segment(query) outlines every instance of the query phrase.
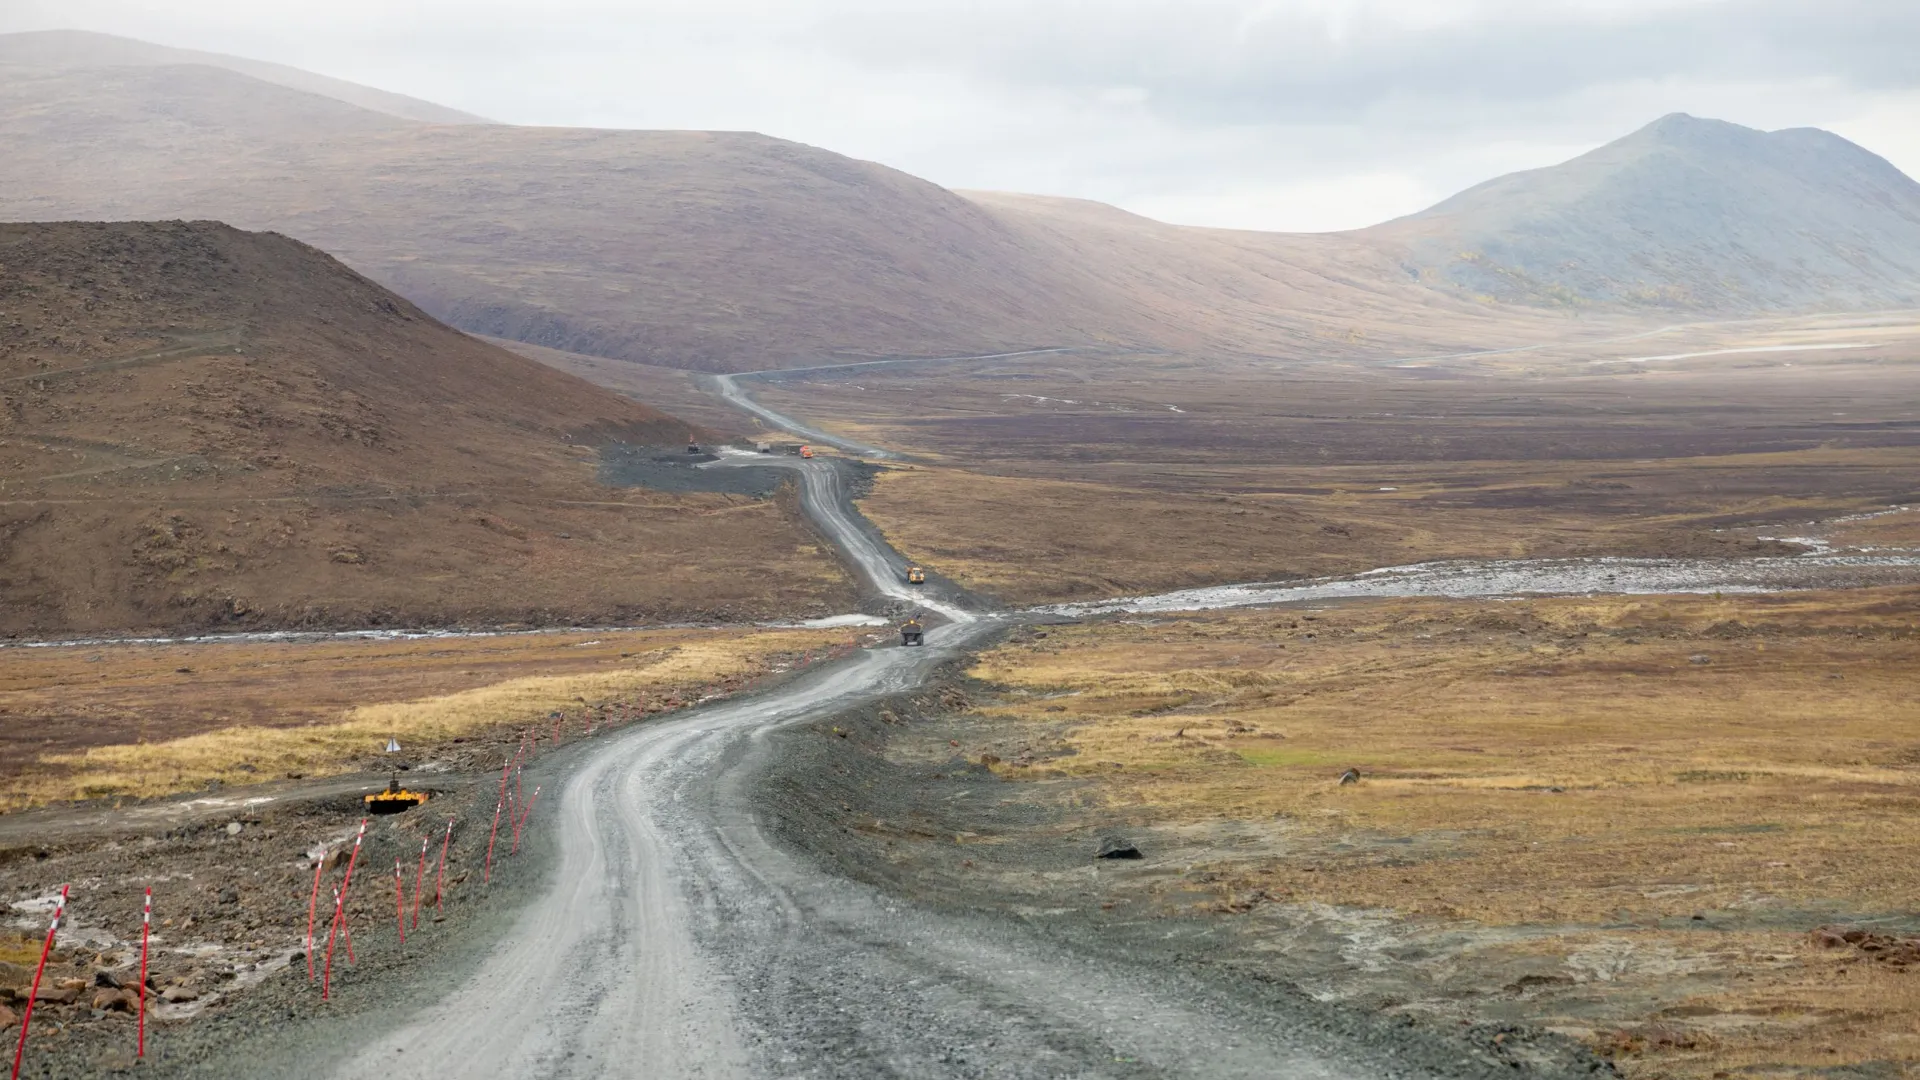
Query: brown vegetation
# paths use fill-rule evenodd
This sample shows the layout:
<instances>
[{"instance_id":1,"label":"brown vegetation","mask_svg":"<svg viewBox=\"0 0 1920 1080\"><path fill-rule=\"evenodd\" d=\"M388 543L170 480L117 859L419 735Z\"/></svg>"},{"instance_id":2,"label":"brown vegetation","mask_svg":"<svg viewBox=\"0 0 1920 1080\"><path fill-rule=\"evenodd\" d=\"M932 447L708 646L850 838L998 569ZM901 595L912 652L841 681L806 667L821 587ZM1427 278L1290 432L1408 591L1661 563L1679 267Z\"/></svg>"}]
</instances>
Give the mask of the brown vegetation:
<instances>
[{"instance_id":1,"label":"brown vegetation","mask_svg":"<svg viewBox=\"0 0 1920 1080\"><path fill-rule=\"evenodd\" d=\"M200 788L212 780L231 785L327 774L380 763L387 738L400 739L409 761L417 762L497 729L544 720L555 709L569 714L569 733L614 701L628 702L638 716L738 689L757 674L794 667L804 655L843 643L847 632L688 629L546 633L387 641L351 640L13 648L0 651L0 768L8 793L2 811L58 799L156 795Z\"/></svg>"},{"instance_id":2,"label":"brown vegetation","mask_svg":"<svg viewBox=\"0 0 1920 1080\"><path fill-rule=\"evenodd\" d=\"M827 610L852 600L832 557L781 503L720 495L675 496L607 488L595 481L596 442L674 443L688 433L683 421L453 331L323 255L278 236L242 233L216 224L0 225L0 598L0 633L51 633L155 627L630 620Z\"/></svg>"},{"instance_id":3,"label":"brown vegetation","mask_svg":"<svg viewBox=\"0 0 1920 1080\"><path fill-rule=\"evenodd\" d=\"M1920 592L1899 590L1755 597L1383 602L1050 628L983 656L974 674L1005 689L982 708L997 721L996 772L1013 779L1089 781L1108 810L1183 850L1179 874L1141 877L1136 901L1179 908L1197 889L1222 914L1263 911L1272 935L1307 918L1363 931L1384 959L1406 949L1428 961L1348 980L1386 982L1415 1005L1525 1019L1582 1035L1646 1075L1773 1067L1915 1066L1920 1050L1903 1037L1920 1018L1920 970L1898 961L1905 945L1862 950L1809 932L1858 921L1908 922L1920 880L1909 833L1920 804L1920 715L1907 686L1920 632Z\"/></svg>"},{"instance_id":4,"label":"brown vegetation","mask_svg":"<svg viewBox=\"0 0 1920 1080\"><path fill-rule=\"evenodd\" d=\"M791 375L752 385L766 404L866 442L912 452L924 464L884 475L861 506L912 559L1009 601L1065 599L1231 581L1307 576L1446 557L1596 555L1735 556L1787 550L1754 537L1804 535L1808 521L1880 510L1920 496L1920 380L1915 377L1917 323L1910 315L1858 336L1879 339L1869 362L1862 353L1729 355L1656 366L1595 364L1595 353L1489 357L1452 366L1382 367L1326 363L1281 369L1159 356L1061 354ZM1699 328L1660 344L1616 343L1613 351L1715 348L1743 340L1730 328ZM1745 332L1763 342L1835 332L1748 326ZM1900 529L1895 517L1848 528Z\"/></svg>"}]
</instances>

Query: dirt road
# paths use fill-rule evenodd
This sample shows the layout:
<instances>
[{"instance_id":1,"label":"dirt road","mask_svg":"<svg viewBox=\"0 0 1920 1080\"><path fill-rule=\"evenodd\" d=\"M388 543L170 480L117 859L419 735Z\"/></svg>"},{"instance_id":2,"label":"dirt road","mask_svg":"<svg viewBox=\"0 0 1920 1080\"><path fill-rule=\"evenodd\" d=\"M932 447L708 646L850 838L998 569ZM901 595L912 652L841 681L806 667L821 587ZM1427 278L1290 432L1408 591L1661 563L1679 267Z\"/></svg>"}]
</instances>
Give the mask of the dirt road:
<instances>
[{"instance_id":1,"label":"dirt road","mask_svg":"<svg viewBox=\"0 0 1920 1080\"><path fill-rule=\"evenodd\" d=\"M929 913L824 870L775 842L753 809L777 729L821 720L916 687L1019 615L971 610L955 596L906 586L903 561L851 507L841 465L734 453L709 466L797 469L806 510L880 597L940 615L925 648L873 648L760 696L701 709L629 731L600 746L565 783L557 824L558 866L550 885L471 976L332 1068L336 1077L363 1077L403 1060L412 1072L498 1077L1027 1076L1351 1077L1473 1075L1511 1070L1465 1057L1436 1037L1382 1020L1332 1014L1301 999L1249 997L1228 985L1121 955L1072 949L1007 919ZM799 426L769 410L758 410L790 429Z\"/></svg>"},{"instance_id":2,"label":"dirt road","mask_svg":"<svg viewBox=\"0 0 1920 1080\"><path fill-rule=\"evenodd\" d=\"M1473 1073L1399 1028L1364 1037L1324 1027L1324 1017L1249 1010L1226 995L1143 966L1068 950L1003 921L932 916L821 870L775 845L749 807L773 728L815 720L919 685L1005 622L904 586L897 557L861 524L846 503L840 469L825 460L778 463L800 471L808 509L880 594L936 612L949 621L929 632L927 647L872 649L769 693L637 728L605 745L566 782L558 817L559 866L550 886L469 979L333 1068L337 1077L364 1076L403 1060L411 1071L476 1077L1043 1076L1363 1077Z\"/></svg>"}]
</instances>

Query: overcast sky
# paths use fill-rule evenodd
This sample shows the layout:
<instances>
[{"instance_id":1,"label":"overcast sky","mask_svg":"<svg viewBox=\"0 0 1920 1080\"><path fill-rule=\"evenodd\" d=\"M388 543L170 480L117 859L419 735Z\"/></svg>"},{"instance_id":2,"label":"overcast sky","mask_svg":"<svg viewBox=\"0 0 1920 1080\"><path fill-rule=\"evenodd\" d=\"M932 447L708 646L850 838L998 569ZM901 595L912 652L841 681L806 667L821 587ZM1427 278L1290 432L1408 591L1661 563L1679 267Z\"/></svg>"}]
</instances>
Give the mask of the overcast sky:
<instances>
[{"instance_id":1,"label":"overcast sky","mask_svg":"<svg viewBox=\"0 0 1920 1080\"><path fill-rule=\"evenodd\" d=\"M1813 125L1840 132L1920 176L1920 0L783 0L3 0L0 31L72 27L272 60L437 101L503 121L532 124L756 130L892 165L947 186L1086 196L1176 223L1311 230L1357 227L1416 210L1480 179L1562 160L1676 110L1767 128Z\"/></svg>"}]
</instances>

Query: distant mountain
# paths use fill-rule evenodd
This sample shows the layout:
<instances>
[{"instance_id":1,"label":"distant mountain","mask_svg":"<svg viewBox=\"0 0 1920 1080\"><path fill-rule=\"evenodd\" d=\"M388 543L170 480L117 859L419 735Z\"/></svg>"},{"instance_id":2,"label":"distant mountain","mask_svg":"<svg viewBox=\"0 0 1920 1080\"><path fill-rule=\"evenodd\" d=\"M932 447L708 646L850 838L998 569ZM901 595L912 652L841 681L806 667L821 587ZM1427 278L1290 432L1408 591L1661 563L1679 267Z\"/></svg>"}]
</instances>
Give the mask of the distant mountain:
<instances>
[{"instance_id":1,"label":"distant mountain","mask_svg":"<svg viewBox=\"0 0 1920 1080\"><path fill-rule=\"evenodd\" d=\"M339 86L320 87L275 68L268 82L228 57L173 64L178 52L92 35L0 37L0 220L209 218L284 233L322 248L458 328L567 352L698 370L745 370L887 356L956 354L1066 345L1305 359L1421 354L1564 336L1567 309L1633 324L1651 307L1738 310L1890 306L1915 298L1914 184L1874 156L1822 132L1763 133L1678 117L1562 166L1492 181L1411 218L1343 234L1282 234L1172 226L1080 200L951 191L884 166L753 133L590 130L453 122L411 106L366 107Z\"/></svg>"},{"instance_id":2,"label":"distant mountain","mask_svg":"<svg viewBox=\"0 0 1920 1080\"><path fill-rule=\"evenodd\" d=\"M209 218L285 233L320 247L460 328L562 350L694 369L741 370L851 358L1000 351L1038 345L1092 345L1303 356L1471 345L1493 335L1484 305L1427 290L1364 240L1178 228L1075 201L960 195L893 169L750 133L622 131L419 123L205 64L71 68L0 64L0 219Z\"/></svg>"},{"instance_id":3,"label":"distant mountain","mask_svg":"<svg viewBox=\"0 0 1920 1080\"><path fill-rule=\"evenodd\" d=\"M1815 128L1766 132L1676 113L1562 165L1504 176L1469 189L1419 214L1371 229L1363 234L1406 247L1409 267L1432 281L1503 301L1533 304L1612 304L1735 311L1823 308L1850 309L1920 305L1920 186L1884 159L1838 136Z\"/></svg>"},{"instance_id":4,"label":"distant mountain","mask_svg":"<svg viewBox=\"0 0 1920 1080\"><path fill-rule=\"evenodd\" d=\"M209 52L168 47L117 36L83 31L60 30L0 35L0 64L60 72L117 67L151 67L193 65L225 69L265 82L333 99L375 112L426 123L451 124L491 123L483 118L429 102L281 65Z\"/></svg>"}]
</instances>

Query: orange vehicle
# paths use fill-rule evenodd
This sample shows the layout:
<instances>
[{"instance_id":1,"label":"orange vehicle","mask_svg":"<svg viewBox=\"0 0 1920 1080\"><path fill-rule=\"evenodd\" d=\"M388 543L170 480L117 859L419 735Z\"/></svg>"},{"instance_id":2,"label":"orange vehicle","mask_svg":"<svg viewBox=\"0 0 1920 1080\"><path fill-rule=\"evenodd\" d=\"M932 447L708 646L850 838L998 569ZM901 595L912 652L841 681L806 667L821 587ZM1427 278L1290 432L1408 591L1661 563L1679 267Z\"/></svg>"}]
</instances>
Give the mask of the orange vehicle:
<instances>
[{"instance_id":1,"label":"orange vehicle","mask_svg":"<svg viewBox=\"0 0 1920 1080\"><path fill-rule=\"evenodd\" d=\"M815 455L810 445L802 445L799 450L799 456L810 459Z\"/></svg>"},{"instance_id":2,"label":"orange vehicle","mask_svg":"<svg viewBox=\"0 0 1920 1080\"><path fill-rule=\"evenodd\" d=\"M925 583L925 572L921 567L917 566L908 567L906 579L908 584L917 585Z\"/></svg>"}]
</instances>

